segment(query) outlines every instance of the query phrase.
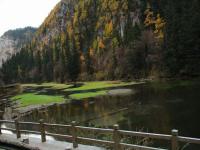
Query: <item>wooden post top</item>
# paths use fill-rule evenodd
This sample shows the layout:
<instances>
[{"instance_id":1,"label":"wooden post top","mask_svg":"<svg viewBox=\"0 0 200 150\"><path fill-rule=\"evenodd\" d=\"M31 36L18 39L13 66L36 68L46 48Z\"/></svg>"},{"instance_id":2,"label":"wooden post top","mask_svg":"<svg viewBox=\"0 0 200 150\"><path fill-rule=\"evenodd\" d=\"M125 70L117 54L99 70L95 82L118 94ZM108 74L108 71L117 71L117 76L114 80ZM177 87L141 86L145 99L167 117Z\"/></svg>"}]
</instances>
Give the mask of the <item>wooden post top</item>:
<instances>
[{"instance_id":1,"label":"wooden post top","mask_svg":"<svg viewBox=\"0 0 200 150\"><path fill-rule=\"evenodd\" d=\"M178 130L174 129L171 131L171 132L173 136L178 136Z\"/></svg>"},{"instance_id":2,"label":"wooden post top","mask_svg":"<svg viewBox=\"0 0 200 150\"><path fill-rule=\"evenodd\" d=\"M76 121L72 121L71 123L74 127L76 125Z\"/></svg>"},{"instance_id":3,"label":"wooden post top","mask_svg":"<svg viewBox=\"0 0 200 150\"><path fill-rule=\"evenodd\" d=\"M119 130L119 126L120 125L117 124L113 125L114 130Z\"/></svg>"},{"instance_id":4,"label":"wooden post top","mask_svg":"<svg viewBox=\"0 0 200 150\"><path fill-rule=\"evenodd\" d=\"M40 119L39 122L42 123L44 122L44 119Z\"/></svg>"}]
</instances>

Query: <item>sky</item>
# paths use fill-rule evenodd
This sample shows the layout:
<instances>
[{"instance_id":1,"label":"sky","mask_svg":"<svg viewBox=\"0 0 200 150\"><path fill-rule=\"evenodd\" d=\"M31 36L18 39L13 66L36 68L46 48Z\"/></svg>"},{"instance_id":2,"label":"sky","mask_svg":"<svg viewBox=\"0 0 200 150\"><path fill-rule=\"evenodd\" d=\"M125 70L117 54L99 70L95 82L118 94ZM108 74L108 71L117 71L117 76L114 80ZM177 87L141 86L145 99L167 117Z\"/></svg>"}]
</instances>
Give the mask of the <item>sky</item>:
<instances>
[{"instance_id":1,"label":"sky","mask_svg":"<svg viewBox=\"0 0 200 150\"><path fill-rule=\"evenodd\" d=\"M60 0L0 0L0 36L4 34L3 33L11 29L21 28L29 26L35 27L39 27L50 12L54 7Z\"/></svg>"}]
</instances>

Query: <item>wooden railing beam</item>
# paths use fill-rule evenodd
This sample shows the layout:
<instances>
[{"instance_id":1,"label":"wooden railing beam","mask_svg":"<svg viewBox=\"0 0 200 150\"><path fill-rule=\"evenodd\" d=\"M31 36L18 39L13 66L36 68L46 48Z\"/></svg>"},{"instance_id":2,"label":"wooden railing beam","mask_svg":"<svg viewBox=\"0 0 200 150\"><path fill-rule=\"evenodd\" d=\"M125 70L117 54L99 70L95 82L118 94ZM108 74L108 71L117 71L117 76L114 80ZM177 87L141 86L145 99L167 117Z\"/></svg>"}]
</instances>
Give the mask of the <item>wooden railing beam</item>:
<instances>
[{"instance_id":1,"label":"wooden railing beam","mask_svg":"<svg viewBox=\"0 0 200 150\"><path fill-rule=\"evenodd\" d=\"M2 123L0 121L0 136L2 133L2 128L1 130L2 126Z\"/></svg>"},{"instance_id":2,"label":"wooden railing beam","mask_svg":"<svg viewBox=\"0 0 200 150\"><path fill-rule=\"evenodd\" d=\"M134 148L152 150L156 150L161 148L145 147L147 146L145 146L130 144L125 143L121 143L121 136L123 136L146 137L154 139L166 140L170 141L171 139L171 149L174 150L178 150L179 148L179 142L181 142L193 144L200 144L200 139L198 138L184 137L178 135L178 130L173 130L171 131L171 135L159 134L151 133L139 132L131 131L119 130L119 126L114 124L113 129L92 128L88 127L76 126L76 122L74 121L70 124L72 125L53 124L49 124L45 123L42 119L38 123L26 122L19 122L17 118L15 121L4 120L0 120L0 132L1 135L2 130L6 130L14 132L16 131L16 134L17 138L21 138L21 132L25 133L40 134L41 136L41 140L42 142L46 142L46 135L60 137L62 137L69 141L73 142L73 148L77 148L78 146L78 142L85 142L93 144L98 144L107 145L112 147L116 150L121 150L125 148ZM79 137L78 132L79 131L91 131L96 133L113 135L113 140L111 141L81 137ZM46 133L45 130L45 126L56 127L61 128L59 127L70 129L71 134L69 135L65 135L53 133ZM21 124L34 125L39 125L40 129L40 132L36 131L25 130L21 130L20 127ZM15 129L13 128L2 128L1 125L4 123L15 124Z\"/></svg>"}]
</instances>

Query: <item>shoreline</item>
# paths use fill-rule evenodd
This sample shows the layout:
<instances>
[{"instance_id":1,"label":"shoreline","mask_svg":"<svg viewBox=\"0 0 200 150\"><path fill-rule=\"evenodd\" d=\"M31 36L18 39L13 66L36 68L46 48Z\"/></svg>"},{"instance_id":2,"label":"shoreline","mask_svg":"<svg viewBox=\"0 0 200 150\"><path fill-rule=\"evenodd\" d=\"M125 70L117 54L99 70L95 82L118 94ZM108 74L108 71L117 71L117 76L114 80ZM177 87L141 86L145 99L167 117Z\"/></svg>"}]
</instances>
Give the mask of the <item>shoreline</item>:
<instances>
[{"instance_id":1,"label":"shoreline","mask_svg":"<svg viewBox=\"0 0 200 150\"><path fill-rule=\"evenodd\" d=\"M10 108L14 111L12 118L15 118L19 116L24 116L28 114L31 114L34 110L38 110L42 111L43 110L45 111L48 107L56 105L60 105L70 103L74 101L83 101L89 98L95 97L108 96L122 96L132 94L134 94L134 91L128 86L133 86L143 84L147 82L141 81L133 81L129 82L115 81L110 82L109 80L108 82L102 81L98 82L98 83L96 87L93 85L91 89L87 88L89 89L84 90L83 94L87 94L88 92L86 91L94 90L95 91L102 90L106 92L101 95L92 95L91 97L81 98L76 98L70 97L70 94L67 94L68 91L64 91L63 89L53 89L56 88L59 86L68 86L70 85L60 84L51 84L55 86L50 87L51 90L57 90L61 92L64 92L63 95L65 98L65 100L61 102L53 102L45 104L41 104L29 105L24 107L20 107L20 100L16 100L16 103L13 105L15 106ZM79 89L73 91L74 94L82 94L82 87L74 87ZM110 83L104 87L101 85L103 87L99 88L98 86L99 82L100 84L105 83ZM97 82L89 82L89 84L94 84ZM31 86L24 87L24 85L21 85L25 88L30 88ZM64 95L65 92L67 95ZM45 84L49 84L51 83L47 83ZM111 84L112 82L112 85L108 85ZM38 86L41 87L41 85ZM35 88L34 85L33 88ZM43 87L46 88L46 87L47 86ZM70 87L69 90L71 90Z\"/></svg>"},{"instance_id":2,"label":"shoreline","mask_svg":"<svg viewBox=\"0 0 200 150\"><path fill-rule=\"evenodd\" d=\"M24 107L18 107L13 109L12 107L12 109L15 111L17 111L17 113L13 113L13 115L12 119L13 119L17 116L18 118L18 116L22 117L32 113L35 110L41 111L45 110L44 111L49 107L56 105L61 105L70 103L74 101L83 101L87 99L79 99L81 100L73 99L69 99L64 102L51 103L47 104L37 105L32 105ZM135 94L135 91L131 90L133 89L124 88L126 89L119 88L121 89L115 89L107 91L107 94L106 95L102 95L102 98L104 96L119 96L130 95ZM95 96L97 97L101 97L101 96Z\"/></svg>"}]
</instances>

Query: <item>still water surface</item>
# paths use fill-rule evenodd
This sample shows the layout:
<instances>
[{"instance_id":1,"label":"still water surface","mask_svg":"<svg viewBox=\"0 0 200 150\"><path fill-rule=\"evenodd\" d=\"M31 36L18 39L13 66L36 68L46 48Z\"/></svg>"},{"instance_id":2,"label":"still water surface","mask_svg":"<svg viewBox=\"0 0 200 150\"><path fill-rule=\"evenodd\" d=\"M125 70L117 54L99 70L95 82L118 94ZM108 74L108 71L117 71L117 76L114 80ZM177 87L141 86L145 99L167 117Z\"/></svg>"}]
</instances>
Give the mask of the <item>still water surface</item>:
<instances>
[{"instance_id":1,"label":"still water surface","mask_svg":"<svg viewBox=\"0 0 200 150\"><path fill-rule=\"evenodd\" d=\"M184 136L195 137L200 138L200 84L198 83L190 84L186 86L173 86L174 83L161 84L147 83L148 84L137 85L129 87L124 87L127 88L132 89L132 94L120 96L114 95L92 98L80 101L73 101L70 103L59 105L54 105L47 108L43 110L36 110L31 114L25 116L20 119L26 121L37 121L42 117L46 122L51 123L67 124L75 120L81 125L98 127L111 128L115 124L119 124L120 129L138 131L146 131L155 133L159 133L170 134L172 129L178 129L180 135ZM186 149L196 150L200 149L199 147L195 146L190 146ZM57 132L63 133L62 129L56 131ZM50 130L54 132L55 132L55 128ZM57 92L52 92L53 95Z\"/></svg>"}]
</instances>

